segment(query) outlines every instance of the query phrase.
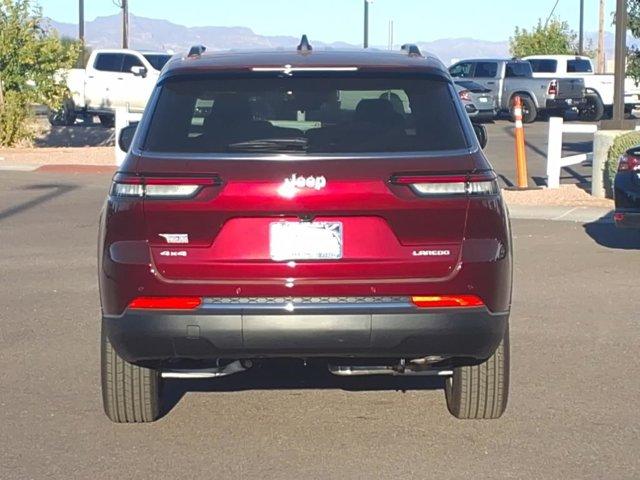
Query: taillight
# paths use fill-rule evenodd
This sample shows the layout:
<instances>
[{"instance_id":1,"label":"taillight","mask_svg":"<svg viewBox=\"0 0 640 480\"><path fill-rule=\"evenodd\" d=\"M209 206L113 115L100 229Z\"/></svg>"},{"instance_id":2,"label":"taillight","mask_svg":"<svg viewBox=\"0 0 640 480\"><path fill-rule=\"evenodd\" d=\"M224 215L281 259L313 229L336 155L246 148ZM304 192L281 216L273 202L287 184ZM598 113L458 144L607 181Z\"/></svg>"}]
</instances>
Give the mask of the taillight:
<instances>
[{"instance_id":1,"label":"taillight","mask_svg":"<svg viewBox=\"0 0 640 480\"><path fill-rule=\"evenodd\" d=\"M618 168L618 172L631 171L640 171L640 158L629 154L624 154L626 155L621 156L619 161Z\"/></svg>"},{"instance_id":2,"label":"taillight","mask_svg":"<svg viewBox=\"0 0 640 480\"><path fill-rule=\"evenodd\" d=\"M220 185L222 181L217 177L191 177L185 178L145 177L131 176L119 174L114 177L110 194L115 197L136 197L159 198L171 199L176 198L191 198L198 194L200 190L206 186L211 186Z\"/></svg>"},{"instance_id":3,"label":"taillight","mask_svg":"<svg viewBox=\"0 0 640 480\"><path fill-rule=\"evenodd\" d=\"M201 297L139 297L130 302L128 308L133 309L151 309L174 310L189 310L194 309L200 306L202 302Z\"/></svg>"},{"instance_id":4,"label":"taillight","mask_svg":"<svg viewBox=\"0 0 640 480\"><path fill-rule=\"evenodd\" d=\"M552 80L549 85L548 90L548 94L551 95L557 95L558 93L558 85L557 80Z\"/></svg>"},{"instance_id":5,"label":"taillight","mask_svg":"<svg viewBox=\"0 0 640 480\"><path fill-rule=\"evenodd\" d=\"M418 196L438 196L461 195L475 196L480 195L494 195L499 193L499 189L496 177L493 173L484 173L480 174L460 175L401 175L395 176L391 179L391 183L398 185L408 185Z\"/></svg>"},{"instance_id":6,"label":"taillight","mask_svg":"<svg viewBox=\"0 0 640 480\"><path fill-rule=\"evenodd\" d=\"M459 96L461 100L466 101L471 101L471 97L470 92L469 90L462 90L459 92Z\"/></svg>"},{"instance_id":7,"label":"taillight","mask_svg":"<svg viewBox=\"0 0 640 480\"><path fill-rule=\"evenodd\" d=\"M480 307L484 305L484 302L478 296L472 295L442 295L438 296L415 296L411 297L412 303L420 308L438 308L461 307Z\"/></svg>"}]
</instances>

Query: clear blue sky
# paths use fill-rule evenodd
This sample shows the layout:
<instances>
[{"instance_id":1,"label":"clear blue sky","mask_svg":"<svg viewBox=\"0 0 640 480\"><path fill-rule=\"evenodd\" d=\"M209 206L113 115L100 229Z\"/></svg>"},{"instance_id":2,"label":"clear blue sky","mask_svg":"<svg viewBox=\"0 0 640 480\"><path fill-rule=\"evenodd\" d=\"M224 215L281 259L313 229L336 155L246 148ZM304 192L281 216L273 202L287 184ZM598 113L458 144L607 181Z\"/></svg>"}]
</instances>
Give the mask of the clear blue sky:
<instances>
[{"instance_id":1,"label":"clear blue sky","mask_svg":"<svg viewBox=\"0 0 640 480\"><path fill-rule=\"evenodd\" d=\"M186 26L245 26L262 35L298 35L304 31L312 38L328 41L361 42L363 0L129 0L131 14L164 19ZM370 44L387 45L389 19L394 21L395 43L445 38L466 37L497 41L509 39L515 26L532 26L541 18L546 19L557 0L374 0L370 8ZM35 0L43 9L44 14L58 21L77 23L77 1L73 0ZM91 20L98 16L112 15L120 11L111 0L85 0L85 19ZM579 0L560 0L555 15L569 22L572 28L577 31L579 18ZM585 0L585 31L596 31L598 19L598 0ZM607 0L607 11L615 9L615 0ZM607 18L607 30L613 30L610 18Z\"/></svg>"}]
</instances>

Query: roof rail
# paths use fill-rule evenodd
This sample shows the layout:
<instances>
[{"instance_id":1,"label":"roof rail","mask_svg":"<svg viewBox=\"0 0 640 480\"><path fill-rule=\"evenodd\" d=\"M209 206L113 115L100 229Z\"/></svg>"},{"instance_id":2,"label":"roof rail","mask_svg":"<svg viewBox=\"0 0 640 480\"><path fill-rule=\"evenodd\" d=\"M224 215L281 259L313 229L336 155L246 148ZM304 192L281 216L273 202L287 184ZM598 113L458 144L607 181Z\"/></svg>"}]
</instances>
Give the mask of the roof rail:
<instances>
[{"instance_id":1,"label":"roof rail","mask_svg":"<svg viewBox=\"0 0 640 480\"><path fill-rule=\"evenodd\" d=\"M416 44L405 44L401 46L401 50L406 52L410 56L417 56L421 57L423 56L419 48Z\"/></svg>"},{"instance_id":2,"label":"roof rail","mask_svg":"<svg viewBox=\"0 0 640 480\"><path fill-rule=\"evenodd\" d=\"M190 58L196 57L200 57L206 50L206 47L203 45L195 45L191 47L187 56Z\"/></svg>"},{"instance_id":3,"label":"roof rail","mask_svg":"<svg viewBox=\"0 0 640 480\"><path fill-rule=\"evenodd\" d=\"M309 42L306 34L303 34L300 43L297 47L297 51L304 52L309 52L313 50L313 48Z\"/></svg>"}]
</instances>

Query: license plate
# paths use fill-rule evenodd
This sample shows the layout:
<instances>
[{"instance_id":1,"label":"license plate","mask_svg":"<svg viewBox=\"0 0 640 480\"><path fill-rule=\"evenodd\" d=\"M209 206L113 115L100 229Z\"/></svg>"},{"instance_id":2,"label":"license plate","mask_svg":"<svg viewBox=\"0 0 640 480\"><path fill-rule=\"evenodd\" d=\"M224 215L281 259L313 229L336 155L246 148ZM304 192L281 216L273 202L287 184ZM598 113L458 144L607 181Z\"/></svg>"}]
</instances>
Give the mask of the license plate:
<instances>
[{"instance_id":1,"label":"license plate","mask_svg":"<svg viewBox=\"0 0 640 480\"><path fill-rule=\"evenodd\" d=\"M486 97L479 97L478 101L482 103L486 103L490 100Z\"/></svg>"},{"instance_id":2,"label":"license plate","mask_svg":"<svg viewBox=\"0 0 640 480\"><path fill-rule=\"evenodd\" d=\"M293 260L320 260L341 259L343 252L343 226L341 222L271 222L270 227L270 253L271 259L276 261Z\"/></svg>"}]
</instances>

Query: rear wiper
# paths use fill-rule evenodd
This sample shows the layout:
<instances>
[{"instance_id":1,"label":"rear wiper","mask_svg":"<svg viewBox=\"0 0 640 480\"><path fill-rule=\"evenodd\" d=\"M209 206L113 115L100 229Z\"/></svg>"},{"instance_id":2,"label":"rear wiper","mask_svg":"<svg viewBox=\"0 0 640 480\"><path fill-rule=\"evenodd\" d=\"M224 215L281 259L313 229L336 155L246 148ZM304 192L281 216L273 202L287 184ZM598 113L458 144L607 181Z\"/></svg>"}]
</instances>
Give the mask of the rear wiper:
<instances>
[{"instance_id":1,"label":"rear wiper","mask_svg":"<svg viewBox=\"0 0 640 480\"><path fill-rule=\"evenodd\" d=\"M240 142L229 144L227 148L231 151L306 151L308 143L306 138L298 137L300 138L277 138L257 139Z\"/></svg>"}]
</instances>

